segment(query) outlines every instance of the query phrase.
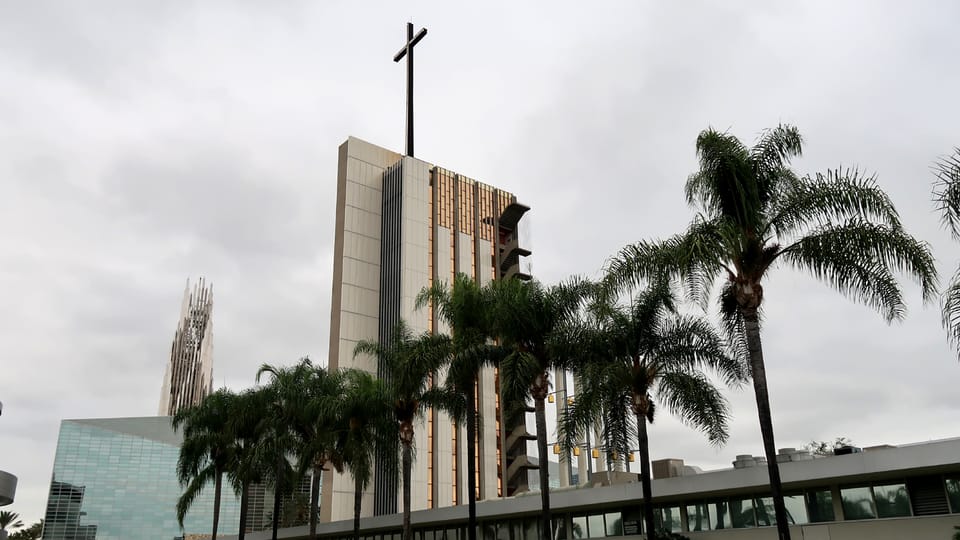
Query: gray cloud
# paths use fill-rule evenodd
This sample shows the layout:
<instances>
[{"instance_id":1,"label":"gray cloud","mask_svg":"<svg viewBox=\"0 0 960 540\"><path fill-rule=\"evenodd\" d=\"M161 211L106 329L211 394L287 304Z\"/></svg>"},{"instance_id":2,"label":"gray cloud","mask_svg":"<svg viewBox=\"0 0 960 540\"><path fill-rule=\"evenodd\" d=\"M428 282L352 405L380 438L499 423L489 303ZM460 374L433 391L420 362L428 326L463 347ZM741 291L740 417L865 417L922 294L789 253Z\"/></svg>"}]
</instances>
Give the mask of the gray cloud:
<instances>
[{"instance_id":1,"label":"gray cloud","mask_svg":"<svg viewBox=\"0 0 960 540\"><path fill-rule=\"evenodd\" d=\"M350 134L400 149L403 130L403 70L389 59L403 40L402 23L412 16L431 31L417 57L417 155L514 192L532 207L534 272L545 281L598 272L606 258L632 240L672 234L692 216L682 197L682 181L697 167L692 143L705 126L727 129L747 140L778 121L798 124L808 143L798 173L852 164L878 174L912 232L931 242L946 274L960 257L931 212L929 163L957 145L955 99L960 78L952 69L960 44L952 27L960 7L939 2L829 2L758 6L754 3L583 3L457 5L437 2L361 8L348 3L163 2L102 1L84 3L33 1L0 5L0 298L4 299L0 338L5 361L0 396L7 406L0 426L5 449L2 467L22 477L16 510L29 520L41 518L60 418L153 414L185 277L204 275L214 282L215 378L234 389L248 386L261 362L287 363L306 353L323 360L327 349L337 145ZM844 435L862 444L900 443L954 435L958 365L940 330L935 309L924 307L908 283L909 318L893 325L805 276L784 268L768 283L764 338L779 446ZM653 457L681 457L694 464L725 467L736 453L761 453L752 389L730 393L735 416L729 445L713 450L700 435L662 415L651 432Z\"/></svg>"}]
</instances>

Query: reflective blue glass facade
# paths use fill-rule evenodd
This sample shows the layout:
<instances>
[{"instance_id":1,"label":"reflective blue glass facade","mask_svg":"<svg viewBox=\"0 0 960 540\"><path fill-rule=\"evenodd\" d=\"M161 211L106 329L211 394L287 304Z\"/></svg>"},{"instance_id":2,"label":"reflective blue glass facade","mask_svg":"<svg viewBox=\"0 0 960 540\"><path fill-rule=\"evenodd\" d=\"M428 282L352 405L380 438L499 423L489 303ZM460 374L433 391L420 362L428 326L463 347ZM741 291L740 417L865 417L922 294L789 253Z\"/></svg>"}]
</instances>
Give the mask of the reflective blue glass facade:
<instances>
[{"instance_id":1,"label":"reflective blue glass facade","mask_svg":"<svg viewBox=\"0 0 960 540\"><path fill-rule=\"evenodd\" d=\"M212 484L196 499L185 519L182 532L177 522L175 506L181 492L175 470L181 439L171 426L169 417L64 420L61 426L45 519L43 538L47 540L126 540L140 538L171 540L192 534L211 534L214 490ZM236 534L239 518L239 503L225 478L218 532L225 534Z\"/></svg>"}]
</instances>

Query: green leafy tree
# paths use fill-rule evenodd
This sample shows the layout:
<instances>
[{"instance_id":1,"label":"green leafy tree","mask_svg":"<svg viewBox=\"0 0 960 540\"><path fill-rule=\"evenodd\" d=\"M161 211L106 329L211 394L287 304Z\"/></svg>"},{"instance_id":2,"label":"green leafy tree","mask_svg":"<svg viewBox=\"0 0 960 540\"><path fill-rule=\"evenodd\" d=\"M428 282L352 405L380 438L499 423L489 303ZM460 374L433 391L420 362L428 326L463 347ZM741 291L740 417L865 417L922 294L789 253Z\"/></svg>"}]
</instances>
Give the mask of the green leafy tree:
<instances>
[{"instance_id":1,"label":"green leafy tree","mask_svg":"<svg viewBox=\"0 0 960 540\"><path fill-rule=\"evenodd\" d=\"M393 330L391 338L387 343L368 341L358 341L354 351L355 356L363 354L373 355L378 359L388 401L392 404L392 415L397 424L402 457L403 540L413 540L410 519L411 489L411 475L414 447L414 425L416 420L421 417L432 407L443 409L453 407L454 397L442 388L431 388L431 379L449 360L451 348L449 337L424 333L416 337L402 321Z\"/></svg>"},{"instance_id":2,"label":"green leafy tree","mask_svg":"<svg viewBox=\"0 0 960 540\"><path fill-rule=\"evenodd\" d=\"M461 396L462 400L457 400L455 407L447 410L458 425L465 425L467 454L468 540L476 540L477 521L476 516L476 455L474 451L478 428L476 404L476 390L478 377L483 366L495 364L497 359L503 356L501 348L491 342L494 336L492 325L493 297L490 287L482 287L465 273L457 273L451 288L444 282L437 282L419 294L416 301L417 310L432 304L439 318L447 324L452 335L453 355L444 385L455 396Z\"/></svg>"},{"instance_id":3,"label":"green leafy tree","mask_svg":"<svg viewBox=\"0 0 960 540\"><path fill-rule=\"evenodd\" d=\"M853 441L845 437L837 437L833 442L812 440L807 444L803 448L813 454L823 456L828 455L832 455L836 449L846 446L854 445Z\"/></svg>"},{"instance_id":4,"label":"green leafy tree","mask_svg":"<svg viewBox=\"0 0 960 540\"><path fill-rule=\"evenodd\" d=\"M707 320L698 317L679 315L676 311L676 299L667 282L661 281L648 287L625 306L602 301L593 304L589 310L592 316L578 340L584 349L578 361L570 367L579 382L576 400L560 418L559 433L562 446L569 452L595 426L600 426L602 438L608 443L607 453L614 452L625 455L635 440L640 454L641 481L644 500L644 520L647 531L656 531L652 495L647 423L653 423L657 402L685 423L704 432L712 444L723 444L728 438L728 403L719 390L703 372L710 371L729 384L738 385L747 378L745 364L727 352L724 342Z\"/></svg>"},{"instance_id":5,"label":"green leafy tree","mask_svg":"<svg viewBox=\"0 0 960 540\"><path fill-rule=\"evenodd\" d=\"M287 433L293 438L289 443L289 448L297 458L297 470L301 475L311 470L311 503L309 533L311 539L315 539L319 510L319 493L322 472L328 464L338 471L342 471L343 461L338 445L340 414L339 408L343 398L343 381L340 374L315 365L306 357L291 368L278 368L265 364L259 369L258 378L266 374L271 375L271 386L282 404L281 410L276 414L287 428Z\"/></svg>"},{"instance_id":6,"label":"green leafy tree","mask_svg":"<svg viewBox=\"0 0 960 540\"><path fill-rule=\"evenodd\" d=\"M393 406L388 397L384 383L366 372L358 370L345 370L344 375L345 389L341 412L345 427L342 433L341 445L344 464L349 470L354 482L354 538L360 540L360 521L363 491L367 488L374 474L374 466L377 454L395 460L399 453L398 425L393 416ZM395 463L386 465L386 470L396 470Z\"/></svg>"},{"instance_id":7,"label":"green leafy tree","mask_svg":"<svg viewBox=\"0 0 960 540\"><path fill-rule=\"evenodd\" d=\"M200 404L179 410L172 420L174 429L182 432L183 439L177 463L177 476L184 491L178 500L176 507L178 523L182 529L184 519L189 509L205 487L212 483L214 487L213 525L211 539L216 540L219 524L223 476L231 467L234 454L235 437L228 429L228 420L237 404L238 396L226 389L221 389L206 397Z\"/></svg>"},{"instance_id":8,"label":"green leafy tree","mask_svg":"<svg viewBox=\"0 0 960 540\"><path fill-rule=\"evenodd\" d=\"M782 126L763 132L752 149L732 135L708 129L699 134L696 145L700 168L686 183L686 200L699 211L687 231L661 242L642 242L626 247L609 265L612 287L668 271L681 276L691 297L706 307L713 283L722 279L723 285L719 295L720 312L731 339L741 340L748 350L779 535L782 540L790 538L776 454L760 330L763 285L768 275L780 262L807 272L836 288L840 293L880 311L889 322L903 318L906 308L895 272L907 274L920 284L925 301L936 295L936 270L928 245L913 238L904 230L891 200L877 185L873 177L865 177L856 170L834 171L800 179L788 166L791 158L801 155L802 139L796 127Z\"/></svg>"},{"instance_id":9,"label":"green leafy tree","mask_svg":"<svg viewBox=\"0 0 960 540\"><path fill-rule=\"evenodd\" d=\"M960 241L960 147L954 149L954 154L942 158L933 165L936 178L933 194L935 203L943 224L948 229L954 241ZM960 267L953 275L943 294L941 305L942 322L947 331L949 340L955 347L960 345Z\"/></svg>"},{"instance_id":10,"label":"green leafy tree","mask_svg":"<svg viewBox=\"0 0 960 540\"><path fill-rule=\"evenodd\" d=\"M493 297L492 318L495 332L508 351L500 364L500 374L504 395L512 399L516 396L529 396L534 400L539 467L538 471L541 495L541 534L544 540L550 540L552 533L550 506L545 402L551 386L549 372L557 368L564 369L575 354L576 348L569 329L589 287L585 282L576 280L547 287L538 282L508 279L491 282L491 289Z\"/></svg>"}]
</instances>

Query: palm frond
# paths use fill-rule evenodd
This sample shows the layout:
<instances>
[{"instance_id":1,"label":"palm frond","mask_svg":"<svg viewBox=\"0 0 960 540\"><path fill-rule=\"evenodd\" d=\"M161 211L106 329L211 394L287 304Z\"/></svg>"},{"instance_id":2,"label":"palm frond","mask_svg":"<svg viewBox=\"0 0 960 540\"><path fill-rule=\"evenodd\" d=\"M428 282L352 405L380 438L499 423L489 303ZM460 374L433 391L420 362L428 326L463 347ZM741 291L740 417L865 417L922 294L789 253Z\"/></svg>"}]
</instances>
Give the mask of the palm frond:
<instances>
[{"instance_id":1,"label":"palm frond","mask_svg":"<svg viewBox=\"0 0 960 540\"><path fill-rule=\"evenodd\" d=\"M182 529L185 517L193 503L202 492L205 486L214 481L216 474L212 467L207 467L199 471L191 478L184 491L178 499L176 505L177 521Z\"/></svg>"},{"instance_id":2,"label":"palm frond","mask_svg":"<svg viewBox=\"0 0 960 540\"><path fill-rule=\"evenodd\" d=\"M666 242L664 264L669 265L663 272L673 272L683 283L688 299L704 308L707 306L716 277L722 271L730 272L725 263L729 254L726 248L728 242L725 237L729 235L726 229L730 226L720 219L709 220L704 215L697 215L684 233L673 237Z\"/></svg>"},{"instance_id":3,"label":"palm frond","mask_svg":"<svg viewBox=\"0 0 960 540\"><path fill-rule=\"evenodd\" d=\"M784 184L791 184L794 179L791 174L784 174L788 169L790 158L802 156L802 138L796 127L782 124L775 128L764 130L753 147L749 151L751 163L758 187L759 201L762 207L766 207L768 203L777 198L784 188Z\"/></svg>"},{"instance_id":4,"label":"palm frond","mask_svg":"<svg viewBox=\"0 0 960 540\"><path fill-rule=\"evenodd\" d=\"M899 285L893 275L894 270L914 279L921 287L924 300L928 301L936 294L937 276L933 258L928 245L913 238L901 229L867 222L855 217L839 225L828 225L821 227L784 249L780 255L796 267L807 271L831 284L845 295L881 311L888 321L900 319L906 313Z\"/></svg>"},{"instance_id":5,"label":"palm frond","mask_svg":"<svg viewBox=\"0 0 960 540\"><path fill-rule=\"evenodd\" d=\"M732 357L738 359L746 364L749 360L749 351L743 317L738 305L736 294L735 283L731 281L725 281L718 298L720 326L720 330Z\"/></svg>"},{"instance_id":6,"label":"palm frond","mask_svg":"<svg viewBox=\"0 0 960 540\"><path fill-rule=\"evenodd\" d=\"M960 147L956 147L952 155L942 157L935 162L933 168L936 179L933 191L933 199L942 222L955 240L960 240Z\"/></svg>"},{"instance_id":7,"label":"palm frond","mask_svg":"<svg viewBox=\"0 0 960 540\"><path fill-rule=\"evenodd\" d=\"M952 279L943 293L941 301L941 313L942 323L947 332L949 342L955 346L960 343L960 268L958 268L953 275Z\"/></svg>"},{"instance_id":8,"label":"palm frond","mask_svg":"<svg viewBox=\"0 0 960 540\"><path fill-rule=\"evenodd\" d=\"M711 218L722 218L746 227L753 227L757 224L761 209L761 195L751 161L749 151L735 136L708 129L701 132L696 141L697 153L700 163L700 170L688 179L685 189L688 203L698 208Z\"/></svg>"},{"instance_id":9,"label":"palm frond","mask_svg":"<svg viewBox=\"0 0 960 540\"><path fill-rule=\"evenodd\" d=\"M383 381L374 378L371 374L356 370L348 370L343 373L346 386L341 412L344 428L340 443L344 462L354 479L359 482L362 490L367 486L373 474L373 466L376 456L395 461L398 454L398 444L397 423L393 417L392 405L390 401Z\"/></svg>"},{"instance_id":10,"label":"palm frond","mask_svg":"<svg viewBox=\"0 0 960 540\"><path fill-rule=\"evenodd\" d=\"M803 139L797 128L791 125L780 124L775 128L764 129L756 142L750 151L751 161L757 164L764 164L773 169L780 169L789 164L790 158L802 156L802 149Z\"/></svg>"},{"instance_id":11,"label":"palm frond","mask_svg":"<svg viewBox=\"0 0 960 540\"><path fill-rule=\"evenodd\" d=\"M767 227L783 239L788 238L803 230L857 217L870 221L875 220L882 224L895 228L900 227L899 216L889 196L877 185L875 176L865 176L858 169L836 170L816 174L814 178L806 178L786 189L778 199L775 207L771 209L771 215Z\"/></svg>"},{"instance_id":12,"label":"palm frond","mask_svg":"<svg viewBox=\"0 0 960 540\"><path fill-rule=\"evenodd\" d=\"M461 421L465 417L467 404L464 395L455 389L444 386L436 386L423 393L420 400L424 407L420 411L424 411L428 408L432 408L444 411L456 420Z\"/></svg>"},{"instance_id":13,"label":"palm frond","mask_svg":"<svg viewBox=\"0 0 960 540\"><path fill-rule=\"evenodd\" d=\"M500 375L501 387L504 393L505 401L515 401L525 400L524 396L529 394L530 388L537 376L541 375L545 371L536 357L529 353L521 351L515 351L504 358L500 366Z\"/></svg>"},{"instance_id":14,"label":"palm frond","mask_svg":"<svg viewBox=\"0 0 960 540\"><path fill-rule=\"evenodd\" d=\"M720 392L701 372L672 371L663 374L659 380L657 394L668 410L684 423L705 433L712 444L717 445L725 443L728 437L728 421L729 417L727 401Z\"/></svg>"},{"instance_id":15,"label":"palm frond","mask_svg":"<svg viewBox=\"0 0 960 540\"><path fill-rule=\"evenodd\" d=\"M727 386L738 386L749 379L747 366L742 357L730 356L724 343L713 327L705 319L689 316L676 316L665 322L660 330L660 334L654 349L657 363L669 370L682 370L687 372L706 369L716 373Z\"/></svg>"},{"instance_id":16,"label":"palm frond","mask_svg":"<svg viewBox=\"0 0 960 540\"><path fill-rule=\"evenodd\" d=\"M613 377L606 377L606 369L610 364L601 360L597 359L577 367L577 394L575 399L558 418L558 441L565 453L569 452L587 438L592 428L602 423L605 396L610 393L616 393L623 389L615 387L618 379Z\"/></svg>"},{"instance_id":17,"label":"palm frond","mask_svg":"<svg viewBox=\"0 0 960 540\"><path fill-rule=\"evenodd\" d=\"M669 249L674 247L675 242L665 241L641 241L625 247L605 264L605 276L599 287L600 291L597 296L601 299L615 299L622 290L635 288L643 284L645 280L652 280L658 277L664 270L672 267L674 253Z\"/></svg>"}]
</instances>

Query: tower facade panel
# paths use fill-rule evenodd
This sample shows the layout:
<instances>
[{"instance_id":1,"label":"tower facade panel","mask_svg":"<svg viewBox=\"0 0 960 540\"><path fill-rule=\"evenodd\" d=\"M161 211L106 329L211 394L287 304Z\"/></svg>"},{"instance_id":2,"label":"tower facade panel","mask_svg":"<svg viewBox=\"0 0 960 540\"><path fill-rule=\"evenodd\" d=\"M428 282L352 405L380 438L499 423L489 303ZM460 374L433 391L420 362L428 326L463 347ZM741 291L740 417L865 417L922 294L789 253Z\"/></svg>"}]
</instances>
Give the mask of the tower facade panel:
<instances>
[{"instance_id":1,"label":"tower facade panel","mask_svg":"<svg viewBox=\"0 0 960 540\"><path fill-rule=\"evenodd\" d=\"M438 281L450 283L458 271L467 274L482 284L506 274L500 269L505 246L499 222L501 213L517 199L511 194L418 159L395 153L352 137L340 146L337 185L337 210L329 362L330 369L353 367L378 375L377 360L368 356L352 357L357 340L388 341L397 322L403 320L414 333L449 331L430 308L415 310L415 299L421 290ZM412 471L411 510L466 504L466 452L477 453L479 496L488 499L505 495L503 477L507 467L501 441L500 403L496 369L485 369L479 381L478 411L483 425L476 448L466 449L464 428L455 426L448 414L431 410L415 427L416 460ZM352 518L354 485L349 475L325 474L320 518L326 521ZM364 515L395 513L401 510L398 475L379 470L364 497ZM437 372L433 383L440 384L445 374Z\"/></svg>"},{"instance_id":2,"label":"tower facade panel","mask_svg":"<svg viewBox=\"0 0 960 540\"><path fill-rule=\"evenodd\" d=\"M175 415L180 409L198 404L205 397L211 393L213 380L212 288L201 278L191 291L188 279L184 294L180 316L171 349L170 357L165 372L157 415L166 416Z\"/></svg>"}]
</instances>

